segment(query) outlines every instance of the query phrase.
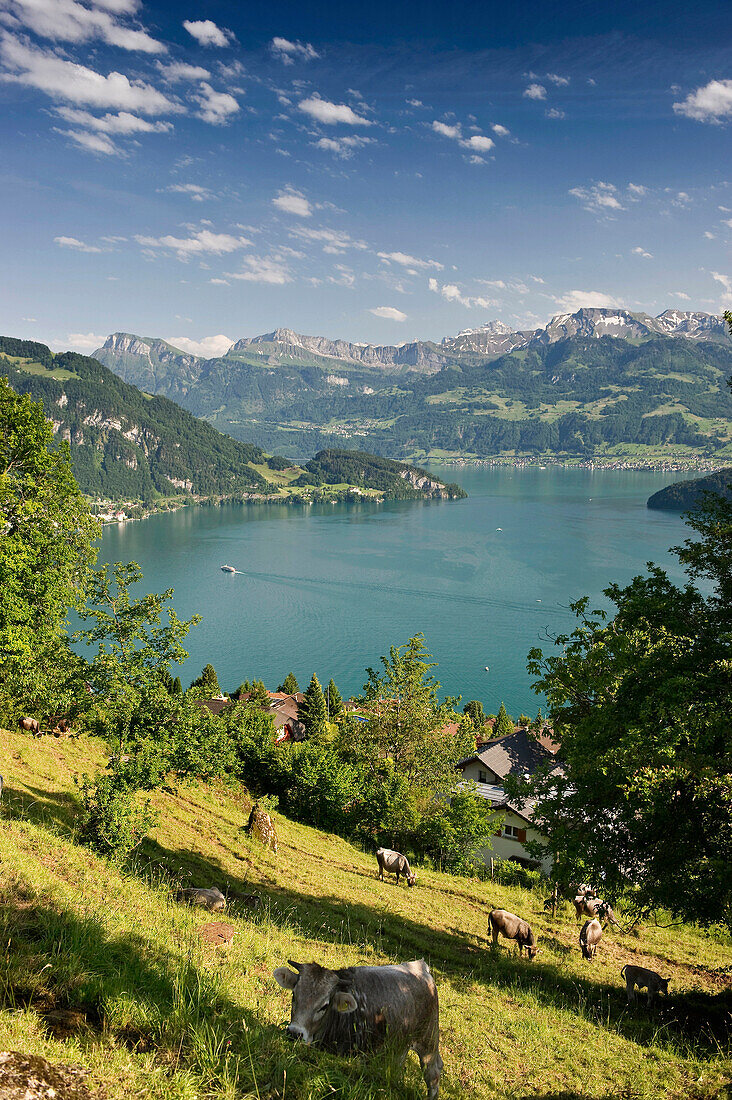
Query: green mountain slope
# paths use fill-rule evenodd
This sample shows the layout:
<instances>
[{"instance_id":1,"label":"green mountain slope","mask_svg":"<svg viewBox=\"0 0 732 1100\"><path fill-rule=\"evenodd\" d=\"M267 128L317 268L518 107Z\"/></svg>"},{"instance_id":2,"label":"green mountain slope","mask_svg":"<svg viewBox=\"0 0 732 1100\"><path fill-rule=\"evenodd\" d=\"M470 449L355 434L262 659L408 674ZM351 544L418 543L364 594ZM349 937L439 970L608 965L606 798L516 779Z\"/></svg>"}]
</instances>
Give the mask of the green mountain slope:
<instances>
[{"instance_id":1,"label":"green mountain slope","mask_svg":"<svg viewBox=\"0 0 732 1100\"><path fill-rule=\"evenodd\" d=\"M227 437L165 397L151 397L121 379L95 359L70 352L55 355L43 344L4 337L0 339L0 371L16 391L29 394L35 399L42 399L47 416L53 421L57 437L70 442L73 470L82 490L93 496L150 500L157 495L170 496L184 491L202 495L268 489L268 482L251 464L266 464L266 457L260 448Z\"/></svg>"},{"instance_id":2,"label":"green mountain slope","mask_svg":"<svg viewBox=\"0 0 732 1100\"><path fill-rule=\"evenodd\" d=\"M705 492L709 491L728 498L732 498L732 468L726 468L701 478L678 482L665 487L652 495L647 502L648 508L678 512L688 511L694 508L697 502Z\"/></svg>"},{"instance_id":3,"label":"green mountain slope","mask_svg":"<svg viewBox=\"0 0 732 1100\"><path fill-rule=\"evenodd\" d=\"M574 327L556 324L537 334L512 334L524 342L506 353L495 352L489 338L461 337L441 345L420 344L368 349L315 337L300 337L285 330L237 344L221 359L203 360L175 352L165 343L116 334L95 355L129 380L171 396L224 431L300 460L315 450L354 440L367 451L401 457L521 455L579 457L619 457L648 454L699 457L732 457L732 397L725 382L732 373L732 342L714 329L693 338L644 330L642 336L589 335L578 321Z\"/></svg>"},{"instance_id":4,"label":"green mountain slope","mask_svg":"<svg viewBox=\"0 0 732 1100\"><path fill-rule=\"evenodd\" d=\"M289 1041L282 1028L290 1013L290 996L278 988L271 973L288 960L315 961L332 968L427 959L439 987L444 1097L453 1100L551 1099L713 1100L725 1095L730 1074L729 1037L732 948L724 933L670 924L669 918L632 927L625 936L608 928L591 966L580 957L573 908L565 903L554 919L542 909L548 885L533 890L450 875L419 866L414 890L377 880L375 858L339 837L274 814L279 844L277 855L244 834L251 801L244 790L233 785L199 783L151 792L160 821L129 867L122 869L74 843L79 798L73 776L105 765L110 749L100 738L42 739L1 731L0 766L6 785L0 811L0 930L3 945L0 992L0 1047L88 1069L87 1086L105 1100L245 1100L315 1100L329 1095L351 1100L425 1100L426 1092L415 1054L393 1069L382 1055L339 1056ZM528 919L542 949L533 964L518 958L512 944L489 948L488 912L501 906ZM670 996L649 1013L643 1004L628 1008L620 969L626 962L646 966L670 978ZM227 912L211 914L178 904L174 893L179 885L217 885L230 897ZM224 920L236 934L229 948L205 947L198 932L210 920ZM615 908L623 928L631 922L631 911ZM245 902L254 894L262 901L254 912Z\"/></svg>"}]
</instances>

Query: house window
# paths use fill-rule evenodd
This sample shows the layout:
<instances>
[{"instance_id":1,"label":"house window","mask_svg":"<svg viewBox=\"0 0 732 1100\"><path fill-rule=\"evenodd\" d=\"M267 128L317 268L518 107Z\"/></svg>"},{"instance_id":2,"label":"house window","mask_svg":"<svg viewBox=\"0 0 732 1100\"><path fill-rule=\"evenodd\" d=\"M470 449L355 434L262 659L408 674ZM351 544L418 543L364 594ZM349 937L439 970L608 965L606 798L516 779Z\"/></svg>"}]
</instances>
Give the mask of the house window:
<instances>
[{"instance_id":1,"label":"house window","mask_svg":"<svg viewBox=\"0 0 732 1100\"><path fill-rule=\"evenodd\" d=\"M504 825L503 836L523 842L526 840L526 829L510 825Z\"/></svg>"},{"instance_id":2,"label":"house window","mask_svg":"<svg viewBox=\"0 0 732 1100\"><path fill-rule=\"evenodd\" d=\"M487 783L487 772L484 770L479 770L478 775L478 782L483 783Z\"/></svg>"}]
</instances>

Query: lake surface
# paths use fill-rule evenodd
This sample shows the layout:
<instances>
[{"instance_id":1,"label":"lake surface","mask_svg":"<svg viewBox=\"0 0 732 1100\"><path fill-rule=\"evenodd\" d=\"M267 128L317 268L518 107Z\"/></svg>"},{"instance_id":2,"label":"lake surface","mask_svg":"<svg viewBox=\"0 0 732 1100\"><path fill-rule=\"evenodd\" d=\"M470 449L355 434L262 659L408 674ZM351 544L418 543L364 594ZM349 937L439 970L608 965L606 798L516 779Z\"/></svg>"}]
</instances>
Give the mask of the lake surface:
<instances>
[{"instance_id":1,"label":"lake surface","mask_svg":"<svg viewBox=\"0 0 732 1100\"><path fill-rule=\"evenodd\" d=\"M675 479L673 474L607 470L482 468L466 470L434 467L446 481L457 480L470 494L466 501L309 506L233 506L189 508L104 530L99 561L135 560L142 566L146 592L175 588L173 603L181 618L200 612L203 620L187 637L190 656L180 673L185 687L209 660L216 668L222 689L232 691L245 679L260 678L273 690L291 669L304 689L314 670L324 686L332 675L344 697L362 689L365 668L419 631L439 665L435 673L445 692L482 700L487 711L496 711L502 699L511 713L535 713L541 700L532 692L525 666L530 647L553 648L546 637L572 628L569 602L587 593L597 602L610 581L626 582L654 559L679 580L683 571L667 551L686 537L685 525L676 515L646 510L645 501L652 492ZM243 573L224 574L219 567L231 564Z\"/></svg>"}]
</instances>

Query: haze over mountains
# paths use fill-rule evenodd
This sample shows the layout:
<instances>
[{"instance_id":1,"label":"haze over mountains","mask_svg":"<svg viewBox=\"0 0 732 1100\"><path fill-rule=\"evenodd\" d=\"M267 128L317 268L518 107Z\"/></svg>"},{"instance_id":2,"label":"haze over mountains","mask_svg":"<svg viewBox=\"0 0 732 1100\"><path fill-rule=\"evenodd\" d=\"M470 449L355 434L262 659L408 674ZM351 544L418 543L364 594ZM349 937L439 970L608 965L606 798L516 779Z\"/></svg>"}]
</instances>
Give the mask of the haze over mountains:
<instances>
[{"instance_id":1,"label":"haze over mountains","mask_svg":"<svg viewBox=\"0 0 732 1100\"><path fill-rule=\"evenodd\" d=\"M298 460L324 447L347 446L399 458L458 456L532 455L619 458L721 458L732 455L732 397L726 383L732 372L732 344L722 318L708 314L668 309L657 317L615 309L582 309L573 314L557 315L545 328L515 333L496 321L436 343L425 340L385 347L304 335L285 328L238 340L221 358L205 359L180 351L163 340L124 333L112 334L94 356L126 380L149 392L168 396L227 433Z\"/></svg>"}]
</instances>

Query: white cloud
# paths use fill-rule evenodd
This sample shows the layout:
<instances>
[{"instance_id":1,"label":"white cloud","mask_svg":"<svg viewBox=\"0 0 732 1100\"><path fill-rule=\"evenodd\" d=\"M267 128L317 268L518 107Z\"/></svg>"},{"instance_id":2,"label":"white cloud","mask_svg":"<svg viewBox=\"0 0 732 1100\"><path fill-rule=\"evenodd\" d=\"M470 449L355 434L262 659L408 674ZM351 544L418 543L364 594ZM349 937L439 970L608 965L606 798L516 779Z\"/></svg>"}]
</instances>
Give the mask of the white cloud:
<instances>
[{"instance_id":1,"label":"white cloud","mask_svg":"<svg viewBox=\"0 0 732 1100\"><path fill-rule=\"evenodd\" d=\"M629 196L635 200L642 198L648 194L648 188L642 185L638 185L633 183L629 183L627 189Z\"/></svg>"},{"instance_id":2,"label":"white cloud","mask_svg":"<svg viewBox=\"0 0 732 1100\"><path fill-rule=\"evenodd\" d=\"M428 284L429 290L440 295L448 302L460 304L467 308L489 308L496 307L500 304L492 299L482 296L472 296L464 295L458 286L454 284L448 284L440 285L435 278L430 278Z\"/></svg>"},{"instance_id":3,"label":"white cloud","mask_svg":"<svg viewBox=\"0 0 732 1100\"><path fill-rule=\"evenodd\" d=\"M224 355L233 345L234 341L222 334L204 337L199 340L194 340L184 336L177 336L164 337L165 341L182 351L197 356L205 358L216 358Z\"/></svg>"},{"instance_id":4,"label":"white cloud","mask_svg":"<svg viewBox=\"0 0 732 1100\"><path fill-rule=\"evenodd\" d=\"M335 155L343 159L348 159L353 155L355 150L369 144L376 144L375 138L366 137L361 135L347 135L338 138L322 137L314 143L315 147L327 152L331 152Z\"/></svg>"},{"instance_id":5,"label":"white cloud","mask_svg":"<svg viewBox=\"0 0 732 1100\"><path fill-rule=\"evenodd\" d=\"M716 239L716 238L715 234L714 234L709 231L705 231L703 236L707 239L712 240Z\"/></svg>"},{"instance_id":6,"label":"white cloud","mask_svg":"<svg viewBox=\"0 0 732 1100\"><path fill-rule=\"evenodd\" d=\"M449 125L437 120L432 121L432 127L433 131L446 137L453 139L458 140L462 137L461 124Z\"/></svg>"},{"instance_id":7,"label":"white cloud","mask_svg":"<svg viewBox=\"0 0 732 1100\"><path fill-rule=\"evenodd\" d=\"M423 101L416 99L407 99L407 104L415 108L420 108L424 106Z\"/></svg>"},{"instance_id":8,"label":"white cloud","mask_svg":"<svg viewBox=\"0 0 732 1100\"><path fill-rule=\"evenodd\" d=\"M321 229L314 229L297 226L290 230L291 235L305 240L323 243L323 251L329 254L338 255L349 249L365 250L369 247L364 241L351 238L347 232L325 228Z\"/></svg>"},{"instance_id":9,"label":"white cloud","mask_svg":"<svg viewBox=\"0 0 732 1100\"><path fill-rule=\"evenodd\" d=\"M377 317L397 322L404 322L407 318L407 314L393 307L383 306L368 309L370 313Z\"/></svg>"},{"instance_id":10,"label":"white cloud","mask_svg":"<svg viewBox=\"0 0 732 1100\"><path fill-rule=\"evenodd\" d=\"M298 109L325 125L334 125L340 123L353 126L371 126L373 122L355 113L350 106L343 104L336 104L321 98L317 94L300 101Z\"/></svg>"},{"instance_id":11,"label":"white cloud","mask_svg":"<svg viewBox=\"0 0 732 1100\"><path fill-rule=\"evenodd\" d=\"M199 185L191 183L173 184L159 190L186 195L194 201L201 202L214 197L213 193L208 189Z\"/></svg>"},{"instance_id":12,"label":"white cloud","mask_svg":"<svg viewBox=\"0 0 732 1100\"><path fill-rule=\"evenodd\" d=\"M77 108L61 107L56 109L56 113L67 122L73 125L83 126L88 130L96 131L100 133L126 135L136 133L166 132L172 129L172 123L160 121L152 122L127 112L120 112L116 114L107 114L101 117L94 116L89 112Z\"/></svg>"},{"instance_id":13,"label":"white cloud","mask_svg":"<svg viewBox=\"0 0 732 1100\"><path fill-rule=\"evenodd\" d=\"M109 136L102 133L93 133L86 131L64 130L58 130L58 132L69 138L86 151L104 155L123 155L122 151Z\"/></svg>"},{"instance_id":14,"label":"white cloud","mask_svg":"<svg viewBox=\"0 0 732 1100\"><path fill-rule=\"evenodd\" d=\"M570 78L565 77L554 73L546 73L546 79L557 86L567 86L570 82Z\"/></svg>"},{"instance_id":15,"label":"white cloud","mask_svg":"<svg viewBox=\"0 0 732 1100\"><path fill-rule=\"evenodd\" d=\"M291 187L287 187L278 193L276 197L272 199L272 204L282 211L300 217L311 217L313 212L311 204L305 196L300 192Z\"/></svg>"},{"instance_id":16,"label":"white cloud","mask_svg":"<svg viewBox=\"0 0 732 1100\"><path fill-rule=\"evenodd\" d=\"M383 252L378 252L378 257L385 262L392 262L405 267L423 269L434 268L432 269L443 270L443 265L437 261L431 260L422 260L402 252L397 251L389 253Z\"/></svg>"},{"instance_id":17,"label":"white cloud","mask_svg":"<svg viewBox=\"0 0 732 1100\"><path fill-rule=\"evenodd\" d=\"M237 272L227 272L227 277L239 280L272 285L284 285L292 281L292 276L289 268L282 260L275 257L247 257L244 261L244 270Z\"/></svg>"},{"instance_id":18,"label":"white cloud","mask_svg":"<svg viewBox=\"0 0 732 1100\"><path fill-rule=\"evenodd\" d=\"M172 83L183 81L191 81L206 80L210 78L210 71L202 67L182 62L172 62L165 64L159 61L156 65L166 80Z\"/></svg>"},{"instance_id":19,"label":"white cloud","mask_svg":"<svg viewBox=\"0 0 732 1100\"><path fill-rule=\"evenodd\" d=\"M60 247L67 248L87 253L99 253L103 250L98 247L90 245L74 237L66 236L56 236L53 241Z\"/></svg>"},{"instance_id":20,"label":"white cloud","mask_svg":"<svg viewBox=\"0 0 732 1100\"><path fill-rule=\"evenodd\" d=\"M105 340L105 336L90 332L88 333L72 333L67 335L65 344L66 348L77 349L81 351L95 350L101 346Z\"/></svg>"},{"instance_id":21,"label":"white cloud","mask_svg":"<svg viewBox=\"0 0 732 1100\"><path fill-rule=\"evenodd\" d=\"M551 107L545 111L545 117L551 120L560 120L566 118L565 112L555 107Z\"/></svg>"},{"instance_id":22,"label":"white cloud","mask_svg":"<svg viewBox=\"0 0 732 1100\"><path fill-rule=\"evenodd\" d=\"M683 102L673 103L673 109L676 113L701 122L718 123L732 115L732 80L712 80L706 85L689 94Z\"/></svg>"},{"instance_id":23,"label":"white cloud","mask_svg":"<svg viewBox=\"0 0 732 1100\"><path fill-rule=\"evenodd\" d=\"M480 153L486 152L493 148L495 143L487 136L477 134L460 143L465 147Z\"/></svg>"},{"instance_id":24,"label":"white cloud","mask_svg":"<svg viewBox=\"0 0 732 1100\"><path fill-rule=\"evenodd\" d=\"M294 64L295 59L303 61L308 61L317 59L321 56L310 43L294 42L281 37L274 37L270 44L270 49L274 57L289 65Z\"/></svg>"},{"instance_id":25,"label":"white cloud","mask_svg":"<svg viewBox=\"0 0 732 1100\"><path fill-rule=\"evenodd\" d=\"M74 0L6 0L4 7L9 14L15 26L23 26L42 37L58 41L78 43L97 39L122 49L147 53L165 53L165 46L151 37L145 30L128 26L119 22L115 16L132 14L137 5L123 5L112 9L113 13L99 8L110 8L107 4L93 3L88 7Z\"/></svg>"},{"instance_id":26,"label":"white cloud","mask_svg":"<svg viewBox=\"0 0 732 1100\"><path fill-rule=\"evenodd\" d=\"M572 290L563 296L555 299L556 304L560 306L563 312L572 313L582 308L622 308L621 303L613 297L605 293L594 291Z\"/></svg>"},{"instance_id":27,"label":"white cloud","mask_svg":"<svg viewBox=\"0 0 732 1100\"><path fill-rule=\"evenodd\" d=\"M226 125L230 120L232 115L236 114L240 109L238 102L230 93L218 92L207 82L201 82L199 93L194 94L190 97L199 105L200 109L197 113L197 117L212 125Z\"/></svg>"},{"instance_id":28,"label":"white cloud","mask_svg":"<svg viewBox=\"0 0 732 1100\"><path fill-rule=\"evenodd\" d=\"M690 301L691 299L689 295L684 292L670 292L670 296L675 297L683 301Z\"/></svg>"},{"instance_id":29,"label":"white cloud","mask_svg":"<svg viewBox=\"0 0 732 1100\"><path fill-rule=\"evenodd\" d=\"M192 256L207 254L223 255L251 245L249 239L228 234L215 233L208 229L201 229L187 238L177 238L171 235L156 237L140 235L134 236L137 243L148 249L162 249L174 251L179 259L186 260Z\"/></svg>"},{"instance_id":30,"label":"white cloud","mask_svg":"<svg viewBox=\"0 0 732 1100\"><path fill-rule=\"evenodd\" d=\"M640 246L636 246L631 250L633 254L637 255L643 258L653 258L653 255Z\"/></svg>"},{"instance_id":31,"label":"white cloud","mask_svg":"<svg viewBox=\"0 0 732 1100\"><path fill-rule=\"evenodd\" d=\"M490 127L496 135L500 137L505 137L510 135L510 131L504 126L500 124L494 124Z\"/></svg>"},{"instance_id":32,"label":"white cloud","mask_svg":"<svg viewBox=\"0 0 732 1100\"><path fill-rule=\"evenodd\" d=\"M542 100L546 99L546 88L538 83L531 83L525 90L523 94L524 97L534 100Z\"/></svg>"},{"instance_id":33,"label":"white cloud","mask_svg":"<svg viewBox=\"0 0 732 1100\"><path fill-rule=\"evenodd\" d=\"M196 39L201 46L222 48L228 46L234 39L233 33L225 28L220 28L212 20L193 21L185 20L182 25L190 35Z\"/></svg>"},{"instance_id":34,"label":"white cloud","mask_svg":"<svg viewBox=\"0 0 732 1100\"><path fill-rule=\"evenodd\" d=\"M105 76L93 70L22 43L11 35L5 33L0 44L0 56L9 71L5 78L37 89L54 98L92 107L131 111L149 115L181 112L181 106L150 85L138 80L130 81L126 75L114 71Z\"/></svg>"},{"instance_id":35,"label":"white cloud","mask_svg":"<svg viewBox=\"0 0 732 1100\"><path fill-rule=\"evenodd\" d=\"M577 187L569 190L569 194L578 199L583 203L585 209L594 213L605 214L609 211L621 211L623 207L617 197L617 189L614 185L600 181L588 188Z\"/></svg>"},{"instance_id":36,"label":"white cloud","mask_svg":"<svg viewBox=\"0 0 732 1100\"><path fill-rule=\"evenodd\" d=\"M723 286L723 293L720 299L720 308L724 309L728 309L732 307L732 277L724 274L712 271L711 274L713 279Z\"/></svg>"}]
</instances>

